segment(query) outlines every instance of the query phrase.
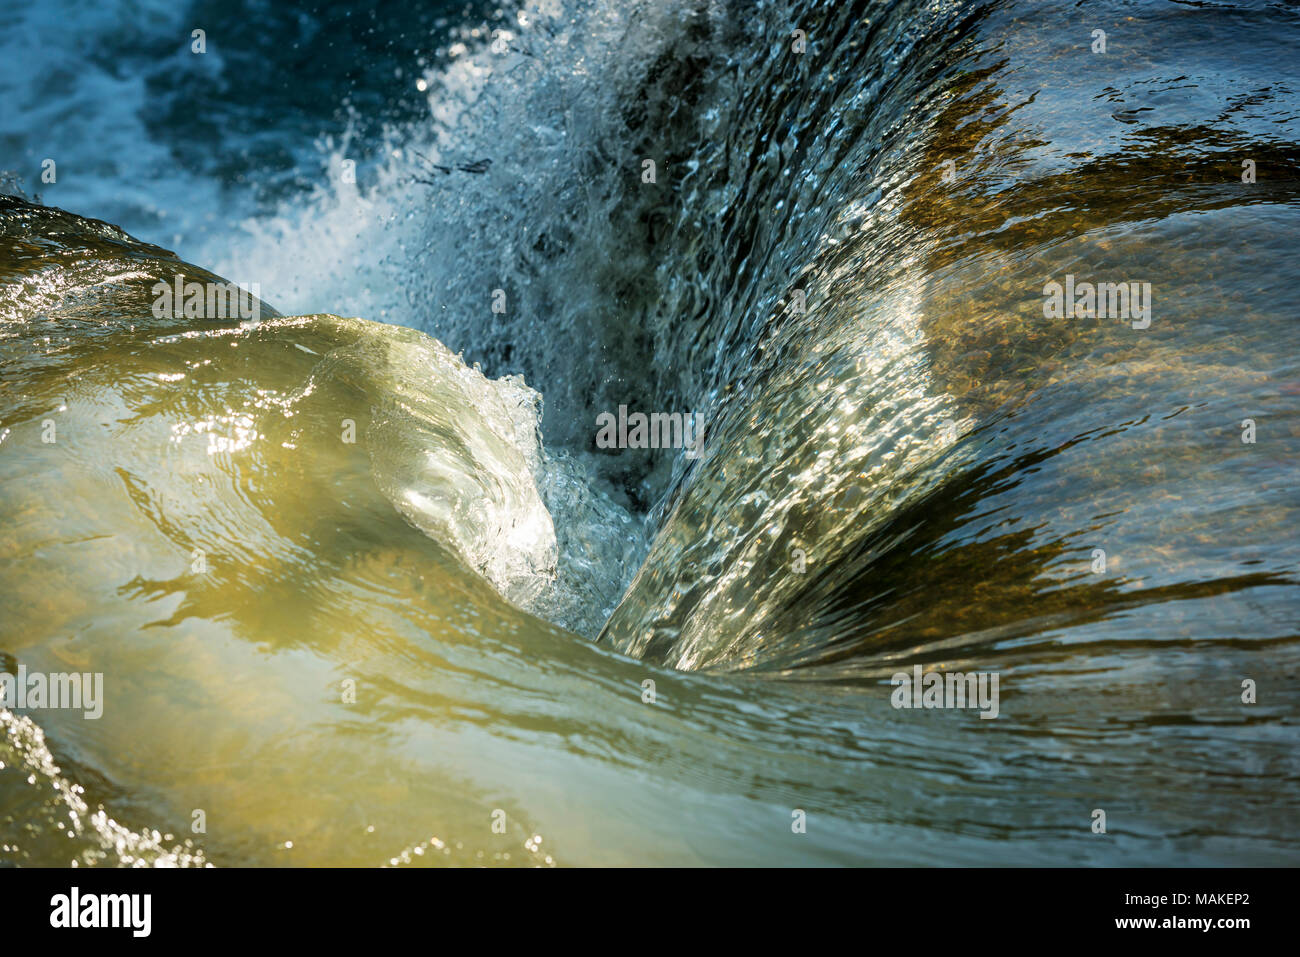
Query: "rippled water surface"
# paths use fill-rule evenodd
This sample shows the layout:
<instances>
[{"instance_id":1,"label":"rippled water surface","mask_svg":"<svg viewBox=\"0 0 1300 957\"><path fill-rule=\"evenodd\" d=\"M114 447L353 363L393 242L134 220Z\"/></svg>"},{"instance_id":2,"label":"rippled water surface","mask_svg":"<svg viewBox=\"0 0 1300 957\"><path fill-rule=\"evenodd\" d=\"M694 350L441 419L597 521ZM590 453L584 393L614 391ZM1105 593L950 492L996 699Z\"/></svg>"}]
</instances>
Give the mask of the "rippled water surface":
<instances>
[{"instance_id":1,"label":"rippled water surface","mask_svg":"<svg viewBox=\"0 0 1300 957\"><path fill-rule=\"evenodd\" d=\"M1300 11L1282 3L774 2L753 4L542 0L518 10L435 5L54 3L13 8L0 42L0 159L13 195L0 203L0 671L102 673L104 712L0 707L0 861L21 865L1290 864L1300 859L1300 482L1300 343L1295 302L1300 201ZM597 416L619 408L703 415L702 452L598 448ZM969 709L896 709L890 677L914 669L998 675L997 718ZM154 284L187 281L257 283L258 320L157 317ZM1048 316L1044 287L1066 279L1150 289L1143 316ZM191 28L206 29L208 53L190 52Z\"/></svg>"}]
</instances>

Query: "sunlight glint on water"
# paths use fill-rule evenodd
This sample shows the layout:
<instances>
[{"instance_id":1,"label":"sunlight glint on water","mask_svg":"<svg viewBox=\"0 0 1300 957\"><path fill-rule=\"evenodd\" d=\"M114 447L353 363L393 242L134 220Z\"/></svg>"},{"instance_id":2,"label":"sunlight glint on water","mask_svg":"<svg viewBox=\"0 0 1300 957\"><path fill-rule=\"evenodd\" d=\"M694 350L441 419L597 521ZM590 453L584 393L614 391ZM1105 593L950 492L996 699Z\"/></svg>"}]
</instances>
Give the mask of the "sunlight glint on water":
<instances>
[{"instance_id":1,"label":"sunlight glint on water","mask_svg":"<svg viewBox=\"0 0 1300 957\"><path fill-rule=\"evenodd\" d=\"M257 327L151 317L153 280L211 275L99 225L0 199L0 670L103 672L107 698L102 719L56 710L0 713L0 859L20 864L1176 864L1296 862L1297 759L1300 375L1294 315L1299 17L1279 5L956 3L546 3L512 16L510 53L444 25L409 63L364 75L355 100L383 104L306 144L279 88L260 90L238 47L154 73L128 51L169 42L166 16L96 38L121 62L67 79L79 96L123 111L94 174L88 146L59 139L64 175L42 198L75 214L104 217L236 282L257 282L270 306ZM999 715L891 708L890 675L913 667L1000 675ZM619 407L705 415L704 454L596 448L596 416ZM1065 279L1150 283L1152 323L1044 316L1044 285ZM255 149L191 156L187 96L218 83L249 97L228 128L285 126ZM40 70L1 69L6 139L37 189ZM237 3L208 29L288 49L300 39ZM383 91L399 80L429 112L412 120ZM0 44L12 49L51 15L32 9ZM1092 809L1109 809L1109 834L1090 831ZM1258 704L1242 705L1242 679L1258 682ZM790 50L792 24L807 31L808 51ZM148 169L127 173L134 144Z\"/></svg>"}]
</instances>

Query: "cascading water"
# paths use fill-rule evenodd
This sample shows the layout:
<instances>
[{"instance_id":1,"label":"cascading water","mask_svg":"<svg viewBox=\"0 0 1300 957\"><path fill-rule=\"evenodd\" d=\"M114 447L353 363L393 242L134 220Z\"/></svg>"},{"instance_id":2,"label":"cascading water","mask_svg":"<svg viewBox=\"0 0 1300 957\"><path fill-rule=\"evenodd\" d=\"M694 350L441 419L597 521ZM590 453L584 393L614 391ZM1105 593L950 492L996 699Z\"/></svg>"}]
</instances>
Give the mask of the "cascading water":
<instances>
[{"instance_id":1,"label":"cascading water","mask_svg":"<svg viewBox=\"0 0 1300 957\"><path fill-rule=\"evenodd\" d=\"M1295 862L1297 673L1300 350L1290 307L1298 195L1297 12L1272 4L936 2L538 3L504 13L318 9L293 17L242 4L144 8L132 29L103 26L85 71L49 78L9 57L0 73L0 166L24 170L32 191L47 151L62 171L42 200L177 249L182 258L74 214L0 197L0 671L102 673L104 713L0 709L0 858L29 864L1192 863ZM154 285L187 280L255 283L267 302L254 323L156 314ZM998 676L996 709L901 707L891 677L914 669ZM597 422L621 409L701 417L700 450L601 447ZM53 133L46 82L122 111L101 135ZM333 29L352 43L303 90L280 84L264 56L308 56ZM1050 285L1124 289L1122 315L1051 314ZM15 49L52 14L26 7L0 44ZM344 73L351 90L338 116L313 115ZM231 143L212 142L201 104L220 104ZM213 56L189 54L190 21L205 28ZM165 68L145 65L140 50L169 51Z\"/></svg>"}]
</instances>

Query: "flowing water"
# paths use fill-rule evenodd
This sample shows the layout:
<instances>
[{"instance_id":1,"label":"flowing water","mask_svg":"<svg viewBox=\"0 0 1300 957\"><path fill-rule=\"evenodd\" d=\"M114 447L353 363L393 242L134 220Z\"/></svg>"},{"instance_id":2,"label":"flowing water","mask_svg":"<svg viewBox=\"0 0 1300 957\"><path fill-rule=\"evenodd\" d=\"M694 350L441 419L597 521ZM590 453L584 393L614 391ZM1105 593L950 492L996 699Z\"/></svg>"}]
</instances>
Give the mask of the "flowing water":
<instances>
[{"instance_id":1,"label":"flowing water","mask_svg":"<svg viewBox=\"0 0 1300 957\"><path fill-rule=\"evenodd\" d=\"M1300 861L1300 482L1300 264L1300 10L1268 2L539 2L500 11L488 5L87 2L0 4L0 165L12 174L0 216L0 672L103 674L102 710L0 707L0 861L39 865L804 864L1274 864ZM897 708L892 676L915 668L999 676L997 718L972 708ZM600 447L597 417L619 409L702 415L699 451ZM157 286L187 282L258 284L253 319L159 315ZM1045 302L1050 283L1132 283L1132 315L1056 315Z\"/></svg>"}]
</instances>

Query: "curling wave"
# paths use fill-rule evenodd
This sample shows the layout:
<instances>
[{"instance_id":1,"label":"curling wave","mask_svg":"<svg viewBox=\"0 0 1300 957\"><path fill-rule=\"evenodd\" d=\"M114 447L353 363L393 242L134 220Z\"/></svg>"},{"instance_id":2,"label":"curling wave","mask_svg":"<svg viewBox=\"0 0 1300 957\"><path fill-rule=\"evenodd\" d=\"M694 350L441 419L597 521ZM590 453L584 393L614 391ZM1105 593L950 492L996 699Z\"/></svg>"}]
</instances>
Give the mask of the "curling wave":
<instances>
[{"instance_id":1,"label":"curling wave","mask_svg":"<svg viewBox=\"0 0 1300 957\"><path fill-rule=\"evenodd\" d=\"M174 273L219 279L103 224L10 199L0 210L0 332L7 377L0 426L5 651L34 668L86 660L107 675L110 705L92 729L54 711L36 720L71 777L118 816L182 832L195 808L224 823L203 840L204 860L245 862L1188 863L1295 861L1295 699L1284 690L1300 663L1297 332L1291 316L1300 110L1291 76L1300 17L1281 5L964 2L563 4L540 0L501 20L463 28L409 75L429 112L323 142L324 181L239 206L231 229L177 235L186 258L259 285L276 304L256 326L151 319L147 289ZM889 680L914 669L1000 676L998 717L900 707ZM700 449L604 448L598 423L621 408L699 413L708 424ZM59 859L49 828L34 827L26 860ZM1141 323L1117 297L1133 284L1146 295ZM1104 838L1090 827L1095 808L1112 815ZM31 796L10 782L3 808ZM1052 308L1068 284L1077 309Z\"/></svg>"}]
</instances>

